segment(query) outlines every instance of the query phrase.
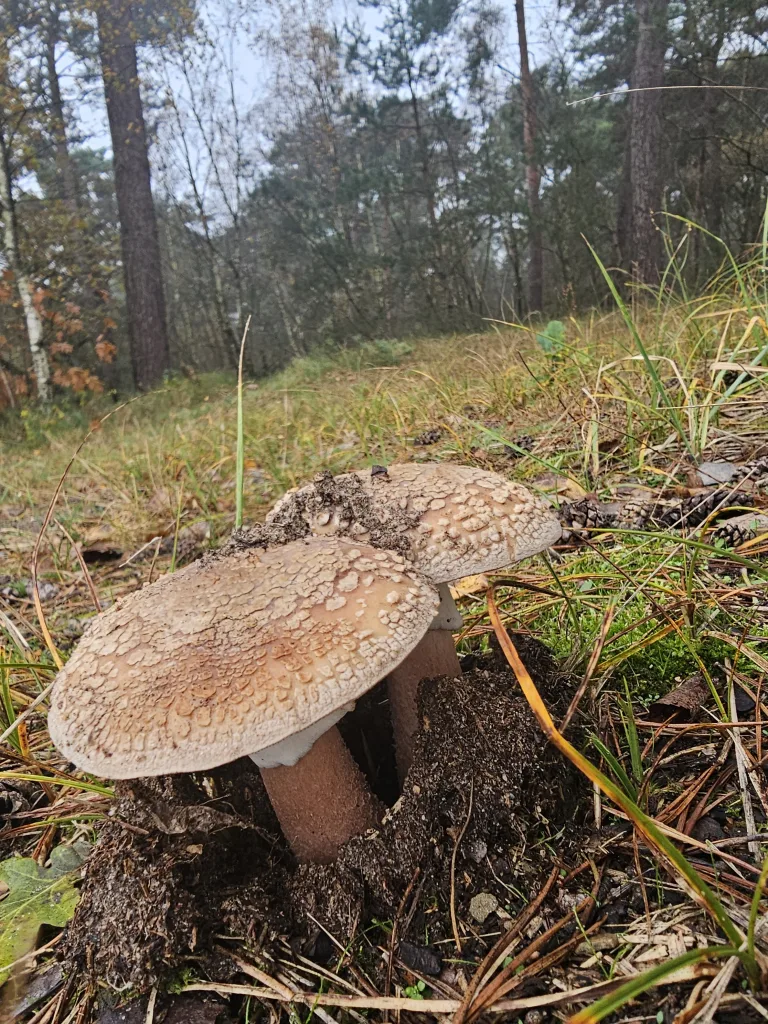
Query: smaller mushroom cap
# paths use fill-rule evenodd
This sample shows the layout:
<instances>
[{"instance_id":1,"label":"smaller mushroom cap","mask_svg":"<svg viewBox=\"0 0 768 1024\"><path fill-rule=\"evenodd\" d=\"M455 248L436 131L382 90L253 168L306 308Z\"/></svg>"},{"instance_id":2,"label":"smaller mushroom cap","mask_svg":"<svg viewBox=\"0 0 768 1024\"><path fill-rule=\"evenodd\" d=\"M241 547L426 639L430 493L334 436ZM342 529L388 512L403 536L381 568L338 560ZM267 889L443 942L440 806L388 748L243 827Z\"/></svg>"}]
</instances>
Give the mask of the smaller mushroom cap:
<instances>
[{"instance_id":1,"label":"smaller mushroom cap","mask_svg":"<svg viewBox=\"0 0 768 1024\"><path fill-rule=\"evenodd\" d=\"M437 584L504 567L546 550L561 538L562 528L552 509L526 488L493 472L449 463L411 463L390 466L386 473L357 472L336 477L340 484L355 477L384 524L404 518L414 523L405 530L410 546L408 556L418 570ZM315 535L347 535L363 541L369 540L369 533L358 523L350 520L344 509L330 507L319 498L316 503L311 500L314 484L285 494L268 515L267 524L286 512L290 502L297 503L305 508L310 532Z\"/></svg>"},{"instance_id":2,"label":"smaller mushroom cap","mask_svg":"<svg viewBox=\"0 0 768 1024\"><path fill-rule=\"evenodd\" d=\"M337 538L315 538L264 551L254 548L194 563L123 599L94 620L55 683L47 726L56 748L81 768L111 778L129 778L208 769L274 745L326 718L329 726L353 702L400 663L424 635L438 607L437 592L396 553Z\"/></svg>"}]
</instances>

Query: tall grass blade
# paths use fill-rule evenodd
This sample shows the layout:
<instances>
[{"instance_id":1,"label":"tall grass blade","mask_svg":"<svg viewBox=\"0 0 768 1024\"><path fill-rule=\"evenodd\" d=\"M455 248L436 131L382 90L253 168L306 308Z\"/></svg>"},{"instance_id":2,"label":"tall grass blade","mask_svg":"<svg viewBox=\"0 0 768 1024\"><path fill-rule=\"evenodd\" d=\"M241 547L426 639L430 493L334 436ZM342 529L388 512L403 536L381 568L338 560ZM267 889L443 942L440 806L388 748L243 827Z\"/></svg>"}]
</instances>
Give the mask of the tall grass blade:
<instances>
[{"instance_id":1,"label":"tall grass blade","mask_svg":"<svg viewBox=\"0 0 768 1024\"><path fill-rule=\"evenodd\" d=\"M16 720L16 713L10 689L10 674L6 663L2 662L0 665L0 688L6 721L8 728L12 727ZM12 732L7 739L17 751L21 752L21 742L16 732Z\"/></svg>"},{"instance_id":2,"label":"tall grass blade","mask_svg":"<svg viewBox=\"0 0 768 1024\"><path fill-rule=\"evenodd\" d=\"M767 853L762 866L760 875L757 882L751 903L747 934L747 950L751 956L755 957L755 935L756 927L759 911L760 902L768 881L768 855Z\"/></svg>"},{"instance_id":3,"label":"tall grass blade","mask_svg":"<svg viewBox=\"0 0 768 1024\"><path fill-rule=\"evenodd\" d=\"M602 757L609 766L629 798L636 801L638 792L618 759L603 742L599 737L594 735L589 738L592 745Z\"/></svg>"},{"instance_id":4,"label":"tall grass blade","mask_svg":"<svg viewBox=\"0 0 768 1024\"><path fill-rule=\"evenodd\" d=\"M627 1003L672 975L681 968L713 958L722 958L738 955L738 950L730 946L717 946L694 949L646 971L630 980L615 991L597 1001L590 1006L568 1018L567 1024L595 1024L610 1014L620 1011Z\"/></svg>"},{"instance_id":5,"label":"tall grass blade","mask_svg":"<svg viewBox=\"0 0 768 1024\"><path fill-rule=\"evenodd\" d=\"M666 408L670 421L689 455L695 456L677 410L674 406L661 380L657 370L641 338L631 313L621 296L610 274L594 248L588 241L586 243L604 278L639 351L653 385L657 398Z\"/></svg>"},{"instance_id":6,"label":"tall grass blade","mask_svg":"<svg viewBox=\"0 0 768 1024\"><path fill-rule=\"evenodd\" d=\"M236 498L235 529L241 529L243 521L244 471L244 433L243 410L243 367L245 346L252 315L248 315L242 337L239 355L237 390L237 437L236 460Z\"/></svg>"},{"instance_id":7,"label":"tall grass blade","mask_svg":"<svg viewBox=\"0 0 768 1024\"><path fill-rule=\"evenodd\" d=\"M741 947L743 937L715 893L687 860L657 826L656 822L641 810L623 791L598 769L559 732L503 624L491 588L487 598L490 619L502 649L535 716L547 739L608 797L626 813L646 840L674 869L683 885L696 901L708 911L734 947ZM739 953L752 980L757 978L757 970L754 959L744 950Z\"/></svg>"},{"instance_id":8,"label":"tall grass blade","mask_svg":"<svg viewBox=\"0 0 768 1024\"><path fill-rule=\"evenodd\" d=\"M626 699L624 709L624 727L630 754L633 778L638 786L642 785L644 777L640 744L635 720L634 711L629 691L628 684L625 678L625 689Z\"/></svg>"}]
</instances>

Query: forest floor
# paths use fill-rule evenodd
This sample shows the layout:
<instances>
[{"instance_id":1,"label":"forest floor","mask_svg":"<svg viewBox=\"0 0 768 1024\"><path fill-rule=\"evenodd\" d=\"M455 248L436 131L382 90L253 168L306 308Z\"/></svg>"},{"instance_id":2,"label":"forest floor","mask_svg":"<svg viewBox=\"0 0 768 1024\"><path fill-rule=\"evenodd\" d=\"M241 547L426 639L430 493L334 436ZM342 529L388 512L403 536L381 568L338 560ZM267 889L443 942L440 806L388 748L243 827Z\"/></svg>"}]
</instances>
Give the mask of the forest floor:
<instances>
[{"instance_id":1,"label":"forest floor","mask_svg":"<svg viewBox=\"0 0 768 1024\"><path fill-rule=\"evenodd\" d=\"M432 684L421 696L432 721L394 823L385 824L376 844L349 850L336 874L295 871L265 807L257 774L246 788L224 771L201 787L178 780L141 797L71 771L49 744L43 703L31 708L97 608L224 542L234 525L237 389L229 377L185 378L124 404L104 397L43 412L29 408L0 421L0 731L32 711L3 742L0 776L0 969L13 965L1 994L0 1020L66 1022L246 1022L279 1016L385 1020L405 1014L471 1021L485 1013L534 1024L552 1020L745 1021L766 1019L768 916L755 895L765 888L768 808L767 739L768 527L758 514L768 508L768 390L759 372L742 374L766 344L765 308L718 296L622 315L602 312L536 333L520 329L404 343L388 342L299 361L274 378L244 387L245 523L259 521L282 493L316 473L408 460L448 460L494 470L525 483L560 507L567 534L554 552L491 579L471 578L456 587L466 626L457 640L465 675L457 697ZM595 787L546 743L502 653L507 629L557 722L575 697L570 739L611 778ZM91 894L69 933L60 931L75 909L82 864L100 835L117 852L98 877L102 888L131 881L112 903L113 929L107 937ZM213 795L238 818L237 827L163 827L145 811L153 801L200 811ZM383 795L392 803L391 750L372 750L363 707L347 738ZM374 848L387 899L371 896ZM80 967L64 976L55 954L66 946ZM489 581L501 625L489 618ZM289 890L302 907L279 904ZM453 714L463 699L473 714Z\"/></svg>"}]
</instances>

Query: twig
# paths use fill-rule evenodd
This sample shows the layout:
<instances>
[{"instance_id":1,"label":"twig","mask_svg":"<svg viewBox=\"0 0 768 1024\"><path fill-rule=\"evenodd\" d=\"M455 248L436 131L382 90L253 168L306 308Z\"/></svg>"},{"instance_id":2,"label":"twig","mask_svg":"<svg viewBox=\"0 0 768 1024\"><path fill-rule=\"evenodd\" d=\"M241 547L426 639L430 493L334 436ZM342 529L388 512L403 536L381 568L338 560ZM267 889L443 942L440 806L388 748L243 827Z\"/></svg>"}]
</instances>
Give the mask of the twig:
<instances>
[{"instance_id":1,"label":"twig","mask_svg":"<svg viewBox=\"0 0 768 1024\"><path fill-rule=\"evenodd\" d=\"M0 610L0 621L10 633L16 643L23 649L29 651L32 647L7 614Z\"/></svg>"},{"instance_id":2,"label":"twig","mask_svg":"<svg viewBox=\"0 0 768 1024\"><path fill-rule=\"evenodd\" d=\"M50 683L41 692L0 736L0 743L6 741L20 725L28 719L39 705L47 698L51 691L54 684Z\"/></svg>"},{"instance_id":3,"label":"twig","mask_svg":"<svg viewBox=\"0 0 768 1024\"><path fill-rule=\"evenodd\" d=\"M148 1001L146 1017L145 1018L145 1024L154 1024L155 1007L158 991L157 985L151 991Z\"/></svg>"},{"instance_id":4,"label":"twig","mask_svg":"<svg viewBox=\"0 0 768 1024\"><path fill-rule=\"evenodd\" d=\"M455 873L457 854L470 820L472 811L473 799L474 778L470 778L470 785L468 807L466 818L455 843L451 859L450 911L453 934L458 954L461 954L462 948L457 923L455 905Z\"/></svg>"},{"instance_id":5,"label":"twig","mask_svg":"<svg viewBox=\"0 0 768 1024\"><path fill-rule=\"evenodd\" d=\"M478 967L470 981L461 1004L451 1024L463 1024L474 996L503 962L518 937L536 913L551 889L559 874L559 865L553 869L539 893L524 909L512 924L510 930L502 935Z\"/></svg>"},{"instance_id":6,"label":"twig","mask_svg":"<svg viewBox=\"0 0 768 1024\"><path fill-rule=\"evenodd\" d=\"M69 542L79 564L91 596L97 614L101 612L101 605L90 573L85 562L81 551L65 527L55 518L54 523L61 531Z\"/></svg>"},{"instance_id":7,"label":"twig","mask_svg":"<svg viewBox=\"0 0 768 1024\"><path fill-rule=\"evenodd\" d=\"M738 957L734 956L727 960L718 973L717 977L710 983L705 992L708 996L707 1000L693 1019L690 1024L712 1024L716 1012L739 962Z\"/></svg>"},{"instance_id":8,"label":"twig","mask_svg":"<svg viewBox=\"0 0 768 1024\"><path fill-rule=\"evenodd\" d=\"M596 644L592 651L584 677L577 690L559 727L561 734L565 732L587 689L600 659L616 610L615 604L611 604L606 610L603 619L599 636Z\"/></svg>"},{"instance_id":9,"label":"twig","mask_svg":"<svg viewBox=\"0 0 768 1024\"><path fill-rule=\"evenodd\" d=\"M153 537L144 544L127 559L119 565L119 569L126 567L130 564L149 547L153 544L161 543L163 538L160 535Z\"/></svg>"},{"instance_id":10,"label":"twig","mask_svg":"<svg viewBox=\"0 0 768 1024\"><path fill-rule=\"evenodd\" d=\"M525 963L567 925L572 923L573 915L585 911L590 912L595 906L595 895L590 895L574 909L536 938L510 961L497 976L478 996L471 1006L468 1015L470 1021L475 1019L496 1001L508 993L518 980L517 972ZM583 939L579 933L575 938L574 946ZM570 948L569 943L564 944Z\"/></svg>"},{"instance_id":11,"label":"twig","mask_svg":"<svg viewBox=\"0 0 768 1024\"><path fill-rule=\"evenodd\" d=\"M417 866L399 904L394 918L390 942L390 947L388 961L384 995L389 996L391 992L392 975L396 948L397 948L398 934L399 923L405 910L406 905L421 872L420 866ZM388 1019L385 1012L385 1021Z\"/></svg>"},{"instance_id":12,"label":"twig","mask_svg":"<svg viewBox=\"0 0 768 1024\"><path fill-rule=\"evenodd\" d=\"M48 952L60 941L62 936L60 932L46 944L26 954L9 964L3 966L3 974L10 974L17 966L30 960L34 960Z\"/></svg>"},{"instance_id":13,"label":"twig","mask_svg":"<svg viewBox=\"0 0 768 1024\"><path fill-rule=\"evenodd\" d=\"M244 960L233 953L220 947L222 953L226 955L235 962L243 973L266 985L284 998L290 1001L293 997L294 993L288 986L272 978L267 974L249 962Z\"/></svg>"},{"instance_id":14,"label":"twig","mask_svg":"<svg viewBox=\"0 0 768 1024\"><path fill-rule=\"evenodd\" d=\"M452 1014L460 1008L461 1001L457 999L413 999L405 997L363 996L353 996L331 993L297 992L288 1000L277 993L272 988L228 983L194 983L184 986L183 991L215 992L223 995L241 995L269 1001L284 1002L297 1002L305 1005L380 1010L390 1009L425 1014ZM572 1003L584 1002L609 993L624 984L626 979L620 978L579 989L518 999L502 1000L485 1010L485 1012L504 1013L541 1007L568 1005ZM677 985L704 976L701 964L678 970L660 981L659 985Z\"/></svg>"},{"instance_id":15,"label":"twig","mask_svg":"<svg viewBox=\"0 0 768 1024\"><path fill-rule=\"evenodd\" d=\"M734 729L732 736L743 809L746 830L749 835L756 833L755 817L751 799L749 776L747 769L747 759L740 734ZM732 679L730 689L730 708L732 721L738 721L738 712L736 702L735 683ZM758 843L750 841L748 847L751 855L758 861L760 860L760 847Z\"/></svg>"}]
</instances>

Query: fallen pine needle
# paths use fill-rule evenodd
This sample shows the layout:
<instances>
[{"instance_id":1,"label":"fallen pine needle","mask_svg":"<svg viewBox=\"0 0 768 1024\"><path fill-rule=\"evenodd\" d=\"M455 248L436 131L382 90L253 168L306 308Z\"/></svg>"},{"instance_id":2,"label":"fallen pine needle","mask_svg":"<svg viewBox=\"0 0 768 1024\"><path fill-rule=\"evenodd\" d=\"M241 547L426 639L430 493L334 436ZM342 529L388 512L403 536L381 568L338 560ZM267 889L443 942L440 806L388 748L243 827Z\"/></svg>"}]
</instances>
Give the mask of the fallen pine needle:
<instances>
[{"instance_id":1,"label":"fallen pine needle","mask_svg":"<svg viewBox=\"0 0 768 1024\"><path fill-rule=\"evenodd\" d=\"M290 999L273 988L251 986L246 984L212 983L190 983L180 991L207 991L225 995L241 995L264 1000L284 1003L295 1002L310 1006L324 1006L374 1010L399 1010L428 1014L451 1014L456 1012L463 1003L457 999L414 999L405 997L357 996L330 993L300 992L292 993ZM553 993L525 998L501 1000L490 1007L485 1007L483 1012L503 1013L549 1006L557 1006L586 1001L611 992L625 982L623 978L561 993ZM708 965L694 965L677 971L660 981L660 985L673 985L714 976L719 972Z\"/></svg>"}]
</instances>

